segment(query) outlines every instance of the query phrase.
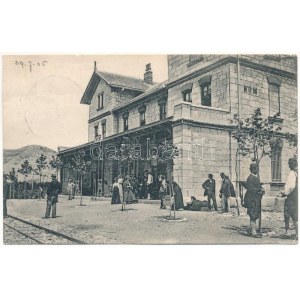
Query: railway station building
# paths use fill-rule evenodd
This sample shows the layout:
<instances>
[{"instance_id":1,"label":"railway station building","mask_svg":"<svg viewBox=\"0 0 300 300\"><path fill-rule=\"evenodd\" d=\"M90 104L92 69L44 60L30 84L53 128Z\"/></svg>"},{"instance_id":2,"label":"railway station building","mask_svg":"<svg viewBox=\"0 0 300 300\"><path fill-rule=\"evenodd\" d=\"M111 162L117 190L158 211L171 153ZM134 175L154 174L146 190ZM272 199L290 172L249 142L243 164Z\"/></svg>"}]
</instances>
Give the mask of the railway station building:
<instances>
[{"instance_id":1,"label":"railway station building","mask_svg":"<svg viewBox=\"0 0 300 300\"><path fill-rule=\"evenodd\" d=\"M231 136L234 129L232 121L234 113L243 118L250 117L256 108L260 108L264 117L272 118L277 112L281 114L276 120L282 127L282 132L297 133L297 118L295 113L297 109L297 57L289 55L168 55L168 79L161 83L153 83L153 72L151 64L147 64L143 79L101 71L95 66L90 80L82 96L81 103L89 106L88 139L87 143L76 147L60 149L59 154L60 158L66 161L79 151L84 151L91 162L83 179L83 194L91 195L104 190L104 184L111 186L114 178L121 174L133 175L138 178L148 169L156 180L160 174L166 175L168 180L172 176L182 189L184 198L194 196L199 197L203 196L202 184L206 179L209 173L213 174L217 184L217 192L220 187L220 172L227 173L233 182L246 180L249 172L250 157L240 157L237 153L237 143ZM266 191L266 197L273 197L282 189L289 170L288 159L294 155L295 149L284 139L281 147L277 147L270 157L263 157L260 166L260 177ZM157 146L167 141L179 148L179 155L170 163L153 155ZM138 157L125 163L111 155L124 146L124 139L137 147ZM68 178L78 179L73 171L66 164L61 171L61 179L65 192ZM95 155L96 144L101 146L101 155Z\"/></svg>"}]
</instances>

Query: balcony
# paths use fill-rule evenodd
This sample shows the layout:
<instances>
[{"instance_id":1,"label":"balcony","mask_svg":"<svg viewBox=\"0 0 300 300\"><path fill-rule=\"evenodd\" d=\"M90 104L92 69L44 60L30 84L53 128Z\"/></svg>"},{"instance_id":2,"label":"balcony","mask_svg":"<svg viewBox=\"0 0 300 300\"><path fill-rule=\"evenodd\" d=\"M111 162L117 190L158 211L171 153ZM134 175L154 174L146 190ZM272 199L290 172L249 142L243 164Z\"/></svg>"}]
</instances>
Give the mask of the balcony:
<instances>
[{"instance_id":1,"label":"balcony","mask_svg":"<svg viewBox=\"0 0 300 300\"><path fill-rule=\"evenodd\" d=\"M182 119L203 123L215 125L221 125L226 126L230 125L230 121L231 117L229 111L217 108L210 107L198 105L194 105L190 103L185 103L178 104L174 108L174 121Z\"/></svg>"}]
</instances>

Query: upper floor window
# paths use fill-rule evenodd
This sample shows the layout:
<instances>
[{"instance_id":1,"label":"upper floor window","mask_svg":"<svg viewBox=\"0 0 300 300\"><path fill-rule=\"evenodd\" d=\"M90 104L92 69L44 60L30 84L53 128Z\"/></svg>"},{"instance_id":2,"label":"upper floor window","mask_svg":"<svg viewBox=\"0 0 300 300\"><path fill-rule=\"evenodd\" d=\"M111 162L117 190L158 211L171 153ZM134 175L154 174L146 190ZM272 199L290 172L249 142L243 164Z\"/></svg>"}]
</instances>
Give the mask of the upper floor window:
<instances>
[{"instance_id":1,"label":"upper floor window","mask_svg":"<svg viewBox=\"0 0 300 300\"><path fill-rule=\"evenodd\" d=\"M98 108L97 109L99 110L103 108L104 102L104 93L100 93L99 95L98 93Z\"/></svg>"},{"instance_id":2,"label":"upper floor window","mask_svg":"<svg viewBox=\"0 0 300 300\"><path fill-rule=\"evenodd\" d=\"M212 76L211 75L207 75L199 80L199 83L201 91L201 105L206 106L211 106L211 80Z\"/></svg>"},{"instance_id":3,"label":"upper floor window","mask_svg":"<svg viewBox=\"0 0 300 300\"><path fill-rule=\"evenodd\" d=\"M128 117L127 119L123 119L123 123L124 121L123 125L124 123L124 131L128 131Z\"/></svg>"},{"instance_id":4,"label":"upper floor window","mask_svg":"<svg viewBox=\"0 0 300 300\"><path fill-rule=\"evenodd\" d=\"M99 134L98 129L99 129L98 125L96 125L95 127L94 125L94 129L95 139Z\"/></svg>"},{"instance_id":5,"label":"upper floor window","mask_svg":"<svg viewBox=\"0 0 300 300\"><path fill-rule=\"evenodd\" d=\"M192 88L193 84L192 83L188 83L183 86L182 85L181 91L183 96L183 100L186 102L192 102Z\"/></svg>"},{"instance_id":6,"label":"upper floor window","mask_svg":"<svg viewBox=\"0 0 300 300\"><path fill-rule=\"evenodd\" d=\"M163 97L158 100L159 110L159 118L160 120L164 120L166 118L167 110L167 98L165 97Z\"/></svg>"},{"instance_id":7,"label":"upper floor window","mask_svg":"<svg viewBox=\"0 0 300 300\"><path fill-rule=\"evenodd\" d=\"M146 109L146 105L142 105L138 107L138 109L140 116L140 126L142 126L146 124L146 118L145 113Z\"/></svg>"},{"instance_id":8,"label":"upper floor window","mask_svg":"<svg viewBox=\"0 0 300 300\"><path fill-rule=\"evenodd\" d=\"M146 112L142 112L141 114L140 112L140 126L142 126L146 124L145 113Z\"/></svg>"},{"instance_id":9,"label":"upper floor window","mask_svg":"<svg viewBox=\"0 0 300 300\"><path fill-rule=\"evenodd\" d=\"M276 114L279 113L280 115L280 90L281 80L276 77L272 76L268 76L269 90L268 88L269 98L269 116L272 117Z\"/></svg>"},{"instance_id":10,"label":"upper floor window","mask_svg":"<svg viewBox=\"0 0 300 300\"><path fill-rule=\"evenodd\" d=\"M187 102L192 102L192 93L190 92L186 92L184 93L183 94L183 100Z\"/></svg>"},{"instance_id":11,"label":"upper floor window","mask_svg":"<svg viewBox=\"0 0 300 300\"><path fill-rule=\"evenodd\" d=\"M129 127L128 123L129 113L130 112L126 112L122 114L123 122L123 129L124 131L128 131Z\"/></svg>"},{"instance_id":12,"label":"upper floor window","mask_svg":"<svg viewBox=\"0 0 300 300\"><path fill-rule=\"evenodd\" d=\"M166 117L166 104L163 104L159 106L160 112L160 120L164 120Z\"/></svg>"},{"instance_id":13,"label":"upper floor window","mask_svg":"<svg viewBox=\"0 0 300 300\"><path fill-rule=\"evenodd\" d=\"M101 125L102 129L102 138L105 138L106 136L106 120L103 120Z\"/></svg>"}]
</instances>

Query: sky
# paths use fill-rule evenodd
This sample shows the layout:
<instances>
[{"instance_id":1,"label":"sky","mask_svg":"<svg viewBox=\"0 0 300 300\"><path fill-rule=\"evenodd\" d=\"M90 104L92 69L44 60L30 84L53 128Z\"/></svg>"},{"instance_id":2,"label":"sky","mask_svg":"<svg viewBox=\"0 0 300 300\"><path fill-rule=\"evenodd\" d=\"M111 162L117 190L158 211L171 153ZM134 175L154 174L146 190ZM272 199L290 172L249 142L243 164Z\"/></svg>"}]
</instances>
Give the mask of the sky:
<instances>
[{"instance_id":1,"label":"sky","mask_svg":"<svg viewBox=\"0 0 300 300\"><path fill-rule=\"evenodd\" d=\"M117 73L137 77L143 79L146 64L151 62L154 82L161 82L167 79L167 55L96 55L80 56L76 55L60 56L47 55L31 56L3 56L3 149L14 149L29 145L41 145L56 150L58 146L70 147L86 143L88 139L88 105L80 104L80 100L91 77L94 67L94 61L96 61L98 70Z\"/></svg>"}]
</instances>

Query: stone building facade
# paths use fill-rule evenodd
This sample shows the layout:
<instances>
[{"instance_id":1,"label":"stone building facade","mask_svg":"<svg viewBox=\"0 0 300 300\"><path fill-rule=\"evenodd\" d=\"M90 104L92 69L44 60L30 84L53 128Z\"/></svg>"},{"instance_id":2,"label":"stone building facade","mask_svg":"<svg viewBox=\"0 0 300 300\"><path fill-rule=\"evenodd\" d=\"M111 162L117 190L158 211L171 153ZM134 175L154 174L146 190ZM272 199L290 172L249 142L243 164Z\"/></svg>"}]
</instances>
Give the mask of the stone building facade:
<instances>
[{"instance_id":1,"label":"stone building facade","mask_svg":"<svg viewBox=\"0 0 300 300\"><path fill-rule=\"evenodd\" d=\"M111 143L120 144L123 137L128 137L133 141L142 145L160 144L164 140L171 140L180 150L180 155L174 161L173 167L146 157L130 163L126 170L122 170L120 162L103 160L92 163L91 169L85 177L86 194L92 194L95 178L103 178L111 185L112 178L121 172L132 173L139 177L145 168L152 171L156 175L163 173L173 177L181 187L184 197L195 196L199 197L203 195L201 184L207 177L208 173L212 173L217 180L217 190L219 186L219 172L226 172L234 182L245 180L249 172L250 158L242 158L236 155L237 146L232 137L233 126L231 121L235 113L242 118L247 118L259 107L265 117L271 117L279 112L284 132L296 133L297 129L297 121L294 116L297 109L297 60L296 56L280 55L168 55L168 81L158 84L153 83L151 66L147 65L143 80L99 71L95 69L81 102L90 106L88 144L64 150L60 154L63 158L69 156L79 149L88 150L100 134L103 145ZM287 159L293 156L295 150L284 140L282 147L275 156L262 158L261 167L261 177L268 196L273 197L282 187L288 172ZM63 172L64 182L71 175L66 168Z\"/></svg>"}]
</instances>

